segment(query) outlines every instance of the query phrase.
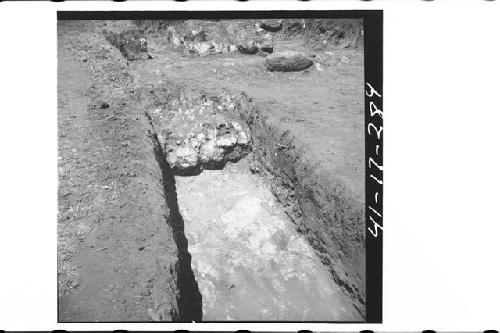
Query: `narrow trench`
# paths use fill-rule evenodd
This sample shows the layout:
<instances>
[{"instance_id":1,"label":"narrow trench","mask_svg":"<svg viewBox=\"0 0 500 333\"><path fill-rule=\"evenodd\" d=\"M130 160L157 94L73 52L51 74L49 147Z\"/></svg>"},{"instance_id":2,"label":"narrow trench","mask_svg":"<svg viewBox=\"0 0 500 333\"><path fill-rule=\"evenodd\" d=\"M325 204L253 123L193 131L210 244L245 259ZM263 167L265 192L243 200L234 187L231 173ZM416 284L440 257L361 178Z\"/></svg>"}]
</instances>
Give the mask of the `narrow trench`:
<instances>
[{"instance_id":1,"label":"narrow trench","mask_svg":"<svg viewBox=\"0 0 500 333\"><path fill-rule=\"evenodd\" d=\"M155 156L162 173L162 180L165 198L169 212L167 222L173 230L174 240L178 250L178 260L175 267L177 284L179 291L177 302L179 310L179 316L178 320L184 322L198 322L202 320L202 296L199 290L198 285L191 267L191 255L188 248L188 241L185 235L184 225L184 221L179 211L175 181L172 170L166 161L165 155L156 134L157 133L150 133L153 143ZM150 120L147 114L146 117Z\"/></svg>"},{"instance_id":2,"label":"narrow trench","mask_svg":"<svg viewBox=\"0 0 500 333\"><path fill-rule=\"evenodd\" d=\"M176 297L179 312L173 319L182 322L224 321L361 321L360 312L342 289L350 288L334 281L327 267L321 261L308 241L299 232L265 182L249 171L248 156L235 163L229 163L220 170L200 170L194 174L181 175L174 172L167 161L167 157L149 114L144 112L151 126L150 132L156 160L161 171L164 195L169 212L166 223L171 227L178 254L175 270L178 293ZM254 145L253 149L265 149Z\"/></svg>"},{"instance_id":3,"label":"narrow trench","mask_svg":"<svg viewBox=\"0 0 500 333\"><path fill-rule=\"evenodd\" d=\"M172 228L179 255L177 270L179 321L206 321L332 321L361 320L357 311L340 286L333 281L327 267L323 265L306 239L298 233L267 185L260 177L250 172L247 157L235 163L228 163L220 170L205 170L194 175L181 175L174 172L168 163L150 117L146 112L146 117L150 120L156 158L163 175L163 183L166 201L170 210L168 221Z\"/></svg>"}]
</instances>

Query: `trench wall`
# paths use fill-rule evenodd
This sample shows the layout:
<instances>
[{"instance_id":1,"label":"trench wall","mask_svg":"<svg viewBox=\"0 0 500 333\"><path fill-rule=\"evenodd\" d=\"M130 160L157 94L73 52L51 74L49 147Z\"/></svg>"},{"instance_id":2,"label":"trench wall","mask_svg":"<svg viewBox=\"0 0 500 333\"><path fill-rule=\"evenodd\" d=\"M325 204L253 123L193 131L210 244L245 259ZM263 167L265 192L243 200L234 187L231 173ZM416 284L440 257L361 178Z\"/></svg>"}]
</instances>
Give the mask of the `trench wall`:
<instances>
[{"instance_id":1,"label":"trench wall","mask_svg":"<svg viewBox=\"0 0 500 333\"><path fill-rule=\"evenodd\" d=\"M202 321L202 297L198 285L191 267L191 255L189 252L188 242L184 232L184 221L179 210L174 173L166 158L166 154L158 137L157 130L148 111L156 103L158 103L158 96L150 92L154 92L164 98L168 98L169 93L157 88L155 89L143 89L132 93L134 99L141 103L141 107L144 111L144 116L148 124L148 136L151 140L152 146L158 169L161 171L161 181L165 203L168 208L165 215L167 224L172 233L174 242L177 249L177 260L175 264L174 274L174 278L177 288L175 296L176 302L178 309L178 316L173 321L190 322L198 322Z\"/></svg>"},{"instance_id":2,"label":"trench wall","mask_svg":"<svg viewBox=\"0 0 500 333\"><path fill-rule=\"evenodd\" d=\"M357 201L352 193L344 183L332 176L319 165L313 164L305 158L304 149L290 132L281 130L266 117L266 105L257 103L243 95L240 99L239 112L250 127L254 148L253 171L260 173L271 180L272 190L297 228L309 241L324 264L328 266L334 279L350 297L361 314L365 316L366 281L365 276L365 238L364 203Z\"/></svg>"}]
</instances>

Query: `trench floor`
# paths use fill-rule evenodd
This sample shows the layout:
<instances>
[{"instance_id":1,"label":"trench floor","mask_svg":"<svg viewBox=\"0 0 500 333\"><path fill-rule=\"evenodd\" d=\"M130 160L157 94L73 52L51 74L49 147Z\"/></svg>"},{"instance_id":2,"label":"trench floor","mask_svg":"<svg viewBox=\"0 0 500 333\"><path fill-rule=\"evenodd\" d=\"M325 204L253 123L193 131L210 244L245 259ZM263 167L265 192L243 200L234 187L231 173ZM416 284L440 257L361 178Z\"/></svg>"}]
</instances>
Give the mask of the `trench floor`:
<instances>
[{"instance_id":1,"label":"trench floor","mask_svg":"<svg viewBox=\"0 0 500 333\"><path fill-rule=\"evenodd\" d=\"M197 176L186 177L176 176L177 193L180 211L185 221L185 231L192 257L192 266L203 300L203 321L224 321L228 320L245 321L357 321L361 318L349 299L333 281L326 267L321 263L308 243L294 228L270 190L260 177L249 173L246 160L233 164L229 164L222 170L206 170Z\"/></svg>"}]
</instances>

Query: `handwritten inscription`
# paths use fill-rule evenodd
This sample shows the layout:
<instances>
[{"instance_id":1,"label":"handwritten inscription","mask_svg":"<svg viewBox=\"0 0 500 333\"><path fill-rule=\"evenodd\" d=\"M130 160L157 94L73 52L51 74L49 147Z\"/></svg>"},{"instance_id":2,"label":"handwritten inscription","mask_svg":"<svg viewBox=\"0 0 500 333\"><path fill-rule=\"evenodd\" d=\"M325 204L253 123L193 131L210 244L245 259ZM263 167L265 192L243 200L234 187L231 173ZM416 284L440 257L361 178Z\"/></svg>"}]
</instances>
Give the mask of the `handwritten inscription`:
<instances>
[{"instance_id":1,"label":"handwritten inscription","mask_svg":"<svg viewBox=\"0 0 500 333\"><path fill-rule=\"evenodd\" d=\"M376 140L375 150L374 155L368 157L368 171L370 181L374 181L375 187L375 192L373 198L373 204L371 197L368 197L368 217L369 221L367 229L375 239L383 230L382 221L382 215L380 212L382 208L382 202L381 198L382 194L383 176L382 151L381 153L382 141L382 136L383 128L382 124L383 116L383 110L377 105L377 101L383 97L370 83L366 82L366 87L365 94L371 99L369 102L370 117L367 127L367 133Z\"/></svg>"}]
</instances>

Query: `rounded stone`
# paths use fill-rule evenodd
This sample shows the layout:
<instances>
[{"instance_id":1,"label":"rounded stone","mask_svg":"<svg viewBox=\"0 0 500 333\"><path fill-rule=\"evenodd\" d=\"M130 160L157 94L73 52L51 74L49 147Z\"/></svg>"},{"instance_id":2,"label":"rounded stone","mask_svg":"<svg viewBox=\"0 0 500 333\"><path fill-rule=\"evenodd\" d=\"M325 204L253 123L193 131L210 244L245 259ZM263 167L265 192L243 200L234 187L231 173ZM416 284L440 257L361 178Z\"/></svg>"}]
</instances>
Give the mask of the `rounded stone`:
<instances>
[{"instance_id":1,"label":"rounded stone","mask_svg":"<svg viewBox=\"0 0 500 333\"><path fill-rule=\"evenodd\" d=\"M283 51L281 52L277 52L268 56L265 61L266 67L269 71L275 71L288 72L305 70L306 69L313 65L313 62L304 55L303 53L295 51Z\"/></svg>"}]
</instances>

